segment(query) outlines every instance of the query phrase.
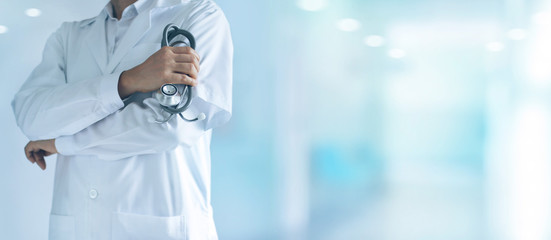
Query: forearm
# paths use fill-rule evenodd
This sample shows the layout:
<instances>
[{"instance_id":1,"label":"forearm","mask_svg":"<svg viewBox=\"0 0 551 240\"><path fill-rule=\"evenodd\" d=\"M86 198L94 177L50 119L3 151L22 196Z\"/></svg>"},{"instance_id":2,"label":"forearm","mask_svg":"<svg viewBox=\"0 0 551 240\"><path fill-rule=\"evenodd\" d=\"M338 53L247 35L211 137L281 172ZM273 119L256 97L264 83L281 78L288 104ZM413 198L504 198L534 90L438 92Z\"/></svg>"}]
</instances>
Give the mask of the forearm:
<instances>
[{"instance_id":1,"label":"forearm","mask_svg":"<svg viewBox=\"0 0 551 240\"><path fill-rule=\"evenodd\" d=\"M117 89L119 74L113 74L92 79L54 86L29 87L23 86L20 92L17 93L12 103L12 107L16 118L17 123L27 137L32 140L55 138L64 135L71 135L81 130L102 119L124 106Z\"/></svg>"},{"instance_id":2,"label":"forearm","mask_svg":"<svg viewBox=\"0 0 551 240\"><path fill-rule=\"evenodd\" d=\"M131 80L128 76L128 72L125 71L121 73L117 87L119 95L121 99L124 99L137 91L137 90L133 88L133 83L132 85Z\"/></svg>"},{"instance_id":3,"label":"forearm","mask_svg":"<svg viewBox=\"0 0 551 240\"><path fill-rule=\"evenodd\" d=\"M150 98L145 100L143 104L132 103L123 109L107 117L78 133L68 136L64 136L57 138L55 142L57 150L63 155L92 155L105 160L116 160L143 154L149 154L163 152L174 148L179 145L186 146L190 146L201 136L205 133L204 127L204 123L188 123L176 117L166 123L162 124L155 122L155 119L160 119L166 117L154 99Z\"/></svg>"}]
</instances>

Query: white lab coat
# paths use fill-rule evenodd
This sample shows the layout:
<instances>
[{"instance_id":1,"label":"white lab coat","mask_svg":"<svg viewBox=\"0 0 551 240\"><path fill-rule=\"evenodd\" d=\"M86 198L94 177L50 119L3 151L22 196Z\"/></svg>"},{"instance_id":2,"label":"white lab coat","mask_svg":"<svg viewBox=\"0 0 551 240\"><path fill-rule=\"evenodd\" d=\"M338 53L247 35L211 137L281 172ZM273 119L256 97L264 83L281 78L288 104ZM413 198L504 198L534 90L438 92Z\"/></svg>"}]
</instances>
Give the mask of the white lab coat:
<instances>
[{"instance_id":1,"label":"white lab coat","mask_svg":"<svg viewBox=\"0 0 551 240\"><path fill-rule=\"evenodd\" d=\"M233 50L229 26L221 9L211 0L150 0L147 10L140 13L133 21L109 62L107 58L104 12L94 18L78 22L65 22L47 41L42 60L16 95L12 104L19 128L32 140L55 138L58 154L49 232L50 239L217 239L210 201L210 143L212 129L228 121L231 115L232 60ZM199 81L191 108L185 115L193 117L202 112L206 114L206 120L193 123L185 122L177 117L164 124L154 122L166 115L149 93L137 93L122 102L116 90L120 73L141 63L160 48L162 29L169 23L174 23L196 35L197 53L201 56Z\"/></svg>"}]
</instances>

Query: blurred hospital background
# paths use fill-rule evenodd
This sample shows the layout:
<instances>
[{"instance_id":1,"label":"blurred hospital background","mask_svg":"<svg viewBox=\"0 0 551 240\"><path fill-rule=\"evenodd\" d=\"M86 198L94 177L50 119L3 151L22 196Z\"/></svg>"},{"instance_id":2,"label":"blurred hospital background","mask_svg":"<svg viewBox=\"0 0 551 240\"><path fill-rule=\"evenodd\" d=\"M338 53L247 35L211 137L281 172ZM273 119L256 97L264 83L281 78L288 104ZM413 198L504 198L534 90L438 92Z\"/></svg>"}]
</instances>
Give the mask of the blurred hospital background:
<instances>
[{"instance_id":1,"label":"blurred hospital background","mask_svg":"<svg viewBox=\"0 0 551 240\"><path fill-rule=\"evenodd\" d=\"M212 201L220 240L377 240L446 239L551 240L551 1L529 0L217 0L231 24L235 49L234 102L233 117L230 123L215 131L212 147ZM0 0L0 109L2 113L0 123L0 239L46 239L48 216L50 210L55 158L48 158L48 171L42 172L24 158L23 147L28 141L16 127L9 103L19 87L39 61L46 38L64 21L94 17L104 7L106 0L85 0L20 1Z\"/></svg>"}]
</instances>

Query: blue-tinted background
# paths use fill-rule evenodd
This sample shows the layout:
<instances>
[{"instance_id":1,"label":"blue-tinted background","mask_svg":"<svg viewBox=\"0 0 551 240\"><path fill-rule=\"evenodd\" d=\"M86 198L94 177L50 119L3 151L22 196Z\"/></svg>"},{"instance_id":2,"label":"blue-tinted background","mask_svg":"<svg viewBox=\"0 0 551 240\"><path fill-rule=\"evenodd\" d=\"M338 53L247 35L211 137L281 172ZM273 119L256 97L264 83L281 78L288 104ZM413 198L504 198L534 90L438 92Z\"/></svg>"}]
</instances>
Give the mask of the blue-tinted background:
<instances>
[{"instance_id":1,"label":"blue-tinted background","mask_svg":"<svg viewBox=\"0 0 551 240\"><path fill-rule=\"evenodd\" d=\"M315 240L366 239L400 240L423 239L499 239L538 240L551 238L551 52L551 2L541 0L290 0L284 1L218 0L231 24L235 48L234 105L232 122L215 131L212 147L213 203L220 239L234 240L309 239ZM94 17L108 1L33 0L19 1L0 0L0 112L0 154L0 239L46 239L48 215L50 209L55 158L48 158L49 170L43 172L26 161L22 151L27 140L16 127L9 103L19 87L39 61L46 38L64 21ZM30 8L40 9L40 16L30 17L24 12Z\"/></svg>"}]
</instances>

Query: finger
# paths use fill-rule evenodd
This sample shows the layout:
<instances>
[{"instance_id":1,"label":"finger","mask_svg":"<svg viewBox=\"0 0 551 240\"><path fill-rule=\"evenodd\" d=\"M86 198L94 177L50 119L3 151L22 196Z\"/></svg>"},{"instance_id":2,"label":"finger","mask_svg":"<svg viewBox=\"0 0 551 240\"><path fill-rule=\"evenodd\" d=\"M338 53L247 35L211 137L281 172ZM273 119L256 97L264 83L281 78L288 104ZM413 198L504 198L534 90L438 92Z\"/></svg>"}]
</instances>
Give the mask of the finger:
<instances>
[{"instance_id":1,"label":"finger","mask_svg":"<svg viewBox=\"0 0 551 240\"><path fill-rule=\"evenodd\" d=\"M199 63L199 60L196 55L190 54L175 54L174 57L175 62L182 63Z\"/></svg>"},{"instance_id":2,"label":"finger","mask_svg":"<svg viewBox=\"0 0 551 240\"><path fill-rule=\"evenodd\" d=\"M186 84L191 86L194 87L198 84L197 80L185 74L183 74L182 76L181 74L182 81L187 82Z\"/></svg>"},{"instance_id":3,"label":"finger","mask_svg":"<svg viewBox=\"0 0 551 240\"><path fill-rule=\"evenodd\" d=\"M36 158L34 152L30 152L31 160L31 161L33 164L36 163Z\"/></svg>"},{"instance_id":4,"label":"finger","mask_svg":"<svg viewBox=\"0 0 551 240\"><path fill-rule=\"evenodd\" d=\"M183 84L192 86L196 86L198 81L190 77L185 74L173 73L172 75L171 73L171 78L169 79L169 83L178 84Z\"/></svg>"},{"instance_id":5,"label":"finger","mask_svg":"<svg viewBox=\"0 0 551 240\"><path fill-rule=\"evenodd\" d=\"M43 151L38 151L40 152L35 152L35 154L34 154L36 159L37 165L43 170L47 169L46 168L46 163L44 157Z\"/></svg>"},{"instance_id":6,"label":"finger","mask_svg":"<svg viewBox=\"0 0 551 240\"><path fill-rule=\"evenodd\" d=\"M184 46L186 47L172 47L172 52L176 54L191 54L195 55L195 56L199 61L200 59L200 57L196 51L192 48L188 46Z\"/></svg>"},{"instance_id":7,"label":"finger","mask_svg":"<svg viewBox=\"0 0 551 240\"><path fill-rule=\"evenodd\" d=\"M28 150L27 145L24 149L26 158L32 163L34 163L35 162L33 156L32 157L32 152Z\"/></svg>"},{"instance_id":8,"label":"finger","mask_svg":"<svg viewBox=\"0 0 551 240\"><path fill-rule=\"evenodd\" d=\"M171 47L172 52L176 54L191 54L193 49L191 47L187 46L180 47L176 46L175 47Z\"/></svg>"},{"instance_id":9,"label":"finger","mask_svg":"<svg viewBox=\"0 0 551 240\"><path fill-rule=\"evenodd\" d=\"M200 62L198 58L194 55L186 54L182 54L180 55L176 55L174 56L174 60L176 63L180 63L185 64L189 63L194 65L197 72L201 71L200 70Z\"/></svg>"},{"instance_id":10,"label":"finger","mask_svg":"<svg viewBox=\"0 0 551 240\"><path fill-rule=\"evenodd\" d=\"M173 68L173 69L175 73L186 74L190 76L192 78L196 79L197 77L198 72L194 64L188 63L176 63Z\"/></svg>"},{"instance_id":11,"label":"finger","mask_svg":"<svg viewBox=\"0 0 551 240\"><path fill-rule=\"evenodd\" d=\"M200 61L195 55L191 55L187 54L188 55L175 55L174 59L176 63L181 64L193 64L197 73L201 72L200 71Z\"/></svg>"}]
</instances>

